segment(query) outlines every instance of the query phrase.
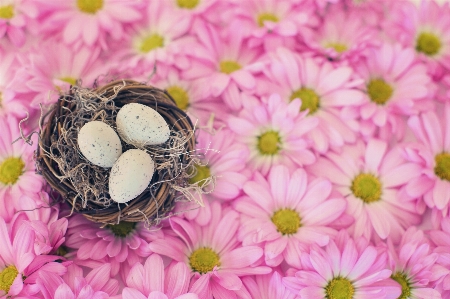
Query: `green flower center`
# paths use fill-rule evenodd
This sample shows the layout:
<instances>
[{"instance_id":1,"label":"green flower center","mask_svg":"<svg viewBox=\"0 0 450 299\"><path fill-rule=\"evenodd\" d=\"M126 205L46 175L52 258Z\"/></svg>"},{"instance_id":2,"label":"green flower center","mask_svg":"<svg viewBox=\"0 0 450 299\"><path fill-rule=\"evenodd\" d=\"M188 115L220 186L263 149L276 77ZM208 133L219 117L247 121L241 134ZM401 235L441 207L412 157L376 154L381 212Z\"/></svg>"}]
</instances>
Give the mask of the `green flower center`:
<instances>
[{"instance_id":1,"label":"green flower center","mask_svg":"<svg viewBox=\"0 0 450 299\"><path fill-rule=\"evenodd\" d=\"M14 7L15 6L11 5L0 6L0 18L3 19L10 19L14 17Z\"/></svg>"},{"instance_id":2,"label":"green flower center","mask_svg":"<svg viewBox=\"0 0 450 299\"><path fill-rule=\"evenodd\" d=\"M191 268L194 272L198 272L202 274L212 271L216 266L221 266L219 255L214 251L211 248L205 247L196 250L190 255L189 259L189 263Z\"/></svg>"},{"instance_id":3,"label":"green flower center","mask_svg":"<svg viewBox=\"0 0 450 299\"><path fill-rule=\"evenodd\" d=\"M0 182L4 184L5 185L12 185L16 183L21 175L22 175L25 164L21 158L14 157L10 157L3 161L0 165Z\"/></svg>"},{"instance_id":4,"label":"green flower center","mask_svg":"<svg viewBox=\"0 0 450 299\"><path fill-rule=\"evenodd\" d=\"M398 299L405 299L410 298L411 294L411 285L409 280L406 274L402 272L397 272L394 274L392 274L391 278L400 284L402 288L402 292Z\"/></svg>"},{"instance_id":5,"label":"green flower center","mask_svg":"<svg viewBox=\"0 0 450 299\"><path fill-rule=\"evenodd\" d=\"M150 34L142 40L139 50L143 53L147 53L155 49L160 48L164 46L164 37L158 34Z\"/></svg>"},{"instance_id":6,"label":"green flower center","mask_svg":"<svg viewBox=\"0 0 450 299\"><path fill-rule=\"evenodd\" d=\"M220 62L220 70L222 73L229 74L240 69L241 69L241 65L234 61L226 60Z\"/></svg>"},{"instance_id":7,"label":"green flower center","mask_svg":"<svg viewBox=\"0 0 450 299\"><path fill-rule=\"evenodd\" d=\"M198 183L199 187L203 187L205 185L206 181L206 179L210 177L211 175L209 166L205 165L206 166L200 165L195 165L196 173L194 176L189 179L189 183L192 184Z\"/></svg>"},{"instance_id":8,"label":"green flower center","mask_svg":"<svg viewBox=\"0 0 450 299\"><path fill-rule=\"evenodd\" d=\"M359 198L365 202L365 203L369 203L374 202L380 200L381 196L382 187L380 181L374 175L366 173L362 173L355 178L352 183L350 188L353 193L355 197Z\"/></svg>"},{"instance_id":9,"label":"green flower center","mask_svg":"<svg viewBox=\"0 0 450 299\"><path fill-rule=\"evenodd\" d=\"M291 235L296 233L301 225L301 219L299 215L295 210L289 209L281 209L276 211L271 218L271 220L275 225L277 227L277 231L284 235Z\"/></svg>"},{"instance_id":10,"label":"green flower center","mask_svg":"<svg viewBox=\"0 0 450 299\"><path fill-rule=\"evenodd\" d=\"M101 9L102 9L103 5L103 0L77 0L77 5L80 11L90 14L94 14Z\"/></svg>"},{"instance_id":11,"label":"green flower center","mask_svg":"<svg viewBox=\"0 0 450 299\"><path fill-rule=\"evenodd\" d=\"M4 293L8 293L11 286L19 273L16 267L14 266L9 266L0 272L0 290L6 291Z\"/></svg>"},{"instance_id":12,"label":"green flower center","mask_svg":"<svg viewBox=\"0 0 450 299\"><path fill-rule=\"evenodd\" d=\"M340 277L335 277L337 278L334 278L329 282L325 288L326 295L326 299L352 299L355 291L355 289L351 282L348 279Z\"/></svg>"},{"instance_id":13,"label":"green flower center","mask_svg":"<svg viewBox=\"0 0 450 299\"><path fill-rule=\"evenodd\" d=\"M336 52L340 54L348 50L348 49L347 45L340 43L329 43L324 47L329 48L331 48L335 50Z\"/></svg>"},{"instance_id":14,"label":"green flower center","mask_svg":"<svg viewBox=\"0 0 450 299\"><path fill-rule=\"evenodd\" d=\"M176 86L171 86L166 89L169 94L174 100L178 108L182 110L186 111L189 106L189 97L187 92L182 87Z\"/></svg>"},{"instance_id":15,"label":"green flower center","mask_svg":"<svg viewBox=\"0 0 450 299\"><path fill-rule=\"evenodd\" d=\"M73 77L62 77L58 79L62 81L63 81L70 84L70 85L75 86L77 82L77 79Z\"/></svg>"},{"instance_id":16,"label":"green flower center","mask_svg":"<svg viewBox=\"0 0 450 299\"><path fill-rule=\"evenodd\" d=\"M425 54L429 56L432 56L438 53L442 45L440 40L435 34L424 32L422 32L418 37L416 43L416 50Z\"/></svg>"},{"instance_id":17,"label":"green flower center","mask_svg":"<svg viewBox=\"0 0 450 299\"><path fill-rule=\"evenodd\" d=\"M435 173L440 179L450 181L450 153L448 153L444 152L435 156L435 166L434 171Z\"/></svg>"},{"instance_id":18,"label":"green flower center","mask_svg":"<svg viewBox=\"0 0 450 299\"><path fill-rule=\"evenodd\" d=\"M280 149L281 139L279 133L275 131L268 131L264 133L257 137L258 141L257 143L257 147L259 151L262 155L274 155L278 153Z\"/></svg>"},{"instance_id":19,"label":"green flower center","mask_svg":"<svg viewBox=\"0 0 450 299\"><path fill-rule=\"evenodd\" d=\"M367 91L371 101L379 105L384 105L391 97L393 93L393 88L382 79L372 79L367 85Z\"/></svg>"},{"instance_id":20,"label":"green flower center","mask_svg":"<svg viewBox=\"0 0 450 299\"><path fill-rule=\"evenodd\" d=\"M199 1L200 0L176 0L177 4L180 8L192 9L196 7L198 5Z\"/></svg>"},{"instance_id":21,"label":"green flower center","mask_svg":"<svg viewBox=\"0 0 450 299\"><path fill-rule=\"evenodd\" d=\"M314 90L307 88L301 88L301 89L294 91L290 97L290 101L291 101L297 98L301 99L302 102L300 110L304 111L309 108L309 115L313 114L317 111L320 106L320 101L319 97L315 92Z\"/></svg>"},{"instance_id":22,"label":"green flower center","mask_svg":"<svg viewBox=\"0 0 450 299\"><path fill-rule=\"evenodd\" d=\"M62 245L56 250L56 255L63 257L68 253L68 248Z\"/></svg>"},{"instance_id":23,"label":"green flower center","mask_svg":"<svg viewBox=\"0 0 450 299\"><path fill-rule=\"evenodd\" d=\"M279 21L279 18L275 15L271 13L262 13L257 16L257 23L259 27L263 27L266 20L267 21L275 22L275 23Z\"/></svg>"},{"instance_id":24,"label":"green flower center","mask_svg":"<svg viewBox=\"0 0 450 299\"><path fill-rule=\"evenodd\" d=\"M118 224L113 225L109 224L106 227L110 229L116 237L125 237L135 230L136 224L135 222L129 222L123 221Z\"/></svg>"}]
</instances>

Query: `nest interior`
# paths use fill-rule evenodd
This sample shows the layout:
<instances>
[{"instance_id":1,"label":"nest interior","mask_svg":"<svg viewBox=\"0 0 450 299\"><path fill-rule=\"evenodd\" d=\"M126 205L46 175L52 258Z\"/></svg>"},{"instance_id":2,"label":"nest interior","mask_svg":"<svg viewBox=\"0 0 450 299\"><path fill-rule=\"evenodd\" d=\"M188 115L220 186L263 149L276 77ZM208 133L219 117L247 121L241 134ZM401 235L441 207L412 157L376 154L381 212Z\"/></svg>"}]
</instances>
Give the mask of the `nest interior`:
<instances>
[{"instance_id":1,"label":"nest interior","mask_svg":"<svg viewBox=\"0 0 450 299\"><path fill-rule=\"evenodd\" d=\"M184 111L180 110L167 92L154 87L130 80L118 80L94 89L89 89L73 86L67 94L61 95L56 105L42 121L46 123L41 130L36 162L38 170L50 185L54 189L72 206L72 210L83 214L92 221L108 224L116 224L120 221L136 222L143 221L154 223L163 218L173 208L178 190L189 186L189 179L192 175L193 155L195 148L194 126ZM125 204L118 204L110 199L108 189L109 169L94 165L85 159L77 147L77 133L86 122L96 120L103 121L117 131L115 124L115 117L120 107L129 103L140 103L152 108L162 115L171 129L171 136L165 144L140 148L150 154L156 165L152 180L146 190L137 197ZM122 142L123 152L136 147Z\"/></svg>"}]
</instances>

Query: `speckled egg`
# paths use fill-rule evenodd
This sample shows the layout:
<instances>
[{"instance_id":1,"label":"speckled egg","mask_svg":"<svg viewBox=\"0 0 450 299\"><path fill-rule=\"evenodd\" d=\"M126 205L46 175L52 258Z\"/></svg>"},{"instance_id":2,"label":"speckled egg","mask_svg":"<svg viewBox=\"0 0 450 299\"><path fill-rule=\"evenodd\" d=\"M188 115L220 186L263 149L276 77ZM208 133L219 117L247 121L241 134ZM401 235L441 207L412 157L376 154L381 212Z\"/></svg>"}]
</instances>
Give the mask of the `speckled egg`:
<instances>
[{"instance_id":1,"label":"speckled egg","mask_svg":"<svg viewBox=\"0 0 450 299\"><path fill-rule=\"evenodd\" d=\"M144 145L151 145L162 144L168 140L170 133L169 127L164 118L155 110L142 104L136 103L131 103L123 106L119 111L116 118L117 129L119 134L124 141L137 147L140 147Z\"/></svg>"},{"instance_id":2,"label":"speckled egg","mask_svg":"<svg viewBox=\"0 0 450 299\"><path fill-rule=\"evenodd\" d=\"M109 192L112 199L119 203L125 203L135 198L143 192L148 186L152 178L154 171L154 162L150 156L144 151L137 149L130 149L121 155L120 157L113 166L110 173L109 184Z\"/></svg>"},{"instance_id":3,"label":"speckled egg","mask_svg":"<svg viewBox=\"0 0 450 299\"><path fill-rule=\"evenodd\" d=\"M78 134L78 145L80 150L84 157L94 164L103 167L112 167L122 153L122 147L120 139L116 132L111 127L105 123L100 121L92 121L85 124L80 130Z\"/></svg>"}]
</instances>

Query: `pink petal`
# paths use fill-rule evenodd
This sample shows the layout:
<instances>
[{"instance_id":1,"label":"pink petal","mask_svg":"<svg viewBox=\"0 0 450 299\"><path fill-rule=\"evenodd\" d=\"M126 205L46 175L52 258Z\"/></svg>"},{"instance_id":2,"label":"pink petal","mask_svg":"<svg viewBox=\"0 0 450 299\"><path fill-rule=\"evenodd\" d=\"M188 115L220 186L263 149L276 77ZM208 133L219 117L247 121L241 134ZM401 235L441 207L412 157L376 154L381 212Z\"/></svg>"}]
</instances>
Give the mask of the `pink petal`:
<instances>
[{"instance_id":1,"label":"pink petal","mask_svg":"<svg viewBox=\"0 0 450 299\"><path fill-rule=\"evenodd\" d=\"M240 278L236 275L230 272L220 271L218 271L216 275L217 276L213 278L214 282L218 283L223 287L228 290L237 290L241 289L242 285L242 282Z\"/></svg>"},{"instance_id":2,"label":"pink petal","mask_svg":"<svg viewBox=\"0 0 450 299\"><path fill-rule=\"evenodd\" d=\"M142 293L135 289L126 287L126 288L123 289L122 294L122 298L125 299L148 299Z\"/></svg>"},{"instance_id":3,"label":"pink petal","mask_svg":"<svg viewBox=\"0 0 450 299\"><path fill-rule=\"evenodd\" d=\"M162 258L158 254L154 254L147 258L144 267L144 276L143 281L147 284L150 291L157 291L164 292L164 267Z\"/></svg>"},{"instance_id":4,"label":"pink petal","mask_svg":"<svg viewBox=\"0 0 450 299\"><path fill-rule=\"evenodd\" d=\"M223 266L227 268L241 268L249 266L254 263L263 255L263 251L260 247L256 246L243 246L245 247L240 247L224 254L221 259Z\"/></svg>"},{"instance_id":5,"label":"pink petal","mask_svg":"<svg viewBox=\"0 0 450 299\"><path fill-rule=\"evenodd\" d=\"M436 207L440 210L444 209L449 202L450 198L450 182L441 180L442 179L436 179L435 185L433 191L433 199L436 205Z\"/></svg>"},{"instance_id":6,"label":"pink petal","mask_svg":"<svg viewBox=\"0 0 450 299\"><path fill-rule=\"evenodd\" d=\"M75 296L72 291L68 285L64 283L58 287L55 293L55 299L75 299Z\"/></svg>"},{"instance_id":7,"label":"pink petal","mask_svg":"<svg viewBox=\"0 0 450 299\"><path fill-rule=\"evenodd\" d=\"M244 70L238 70L230 74L231 77L237 84L245 89L252 89L256 86L256 82L254 78L248 71Z\"/></svg>"},{"instance_id":8,"label":"pink petal","mask_svg":"<svg viewBox=\"0 0 450 299\"><path fill-rule=\"evenodd\" d=\"M385 153L387 148L387 145L385 141L375 139L371 139L367 144L366 150L365 153L365 159L367 171L377 174L382 159Z\"/></svg>"}]
</instances>

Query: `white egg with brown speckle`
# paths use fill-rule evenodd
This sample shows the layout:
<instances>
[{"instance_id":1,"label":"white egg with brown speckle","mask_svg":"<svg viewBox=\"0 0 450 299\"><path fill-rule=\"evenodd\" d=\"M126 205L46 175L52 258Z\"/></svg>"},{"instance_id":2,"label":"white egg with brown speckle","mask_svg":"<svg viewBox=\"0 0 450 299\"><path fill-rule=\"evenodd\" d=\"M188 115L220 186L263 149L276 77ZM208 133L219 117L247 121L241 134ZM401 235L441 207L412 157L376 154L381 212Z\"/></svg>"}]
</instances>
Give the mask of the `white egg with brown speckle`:
<instances>
[{"instance_id":1,"label":"white egg with brown speckle","mask_svg":"<svg viewBox=\"0 0 450 299\"><path fill-rule=\"evenodd\" d=\"M111 199L119 203L125 203L139 196L148 186L152 178L154 171L154 162L150 155L144 151L137 149L130 149L121 155L111 169L109 180L109 192Z\"/></svg>"},{"instance_id":2,"label":"white egg with brown speckle","mask_svg":"<svg viewBox=\"0 0 450 299\"><path fill-rule=\"evenodd\" d=\"M123 106L119 111L116 118L116 122L118 133L124 141L137 147L141 147L145 145L152 145L161 144L167 141L170 135L170 129L164 118L155 110L142 104L136 103L131 103Z\"/></svg>"},{"instance_id":3,"label":"white egg with brown speckle","mask_svg":"<svg viewBox=\"0 0 450 299\"><path fill-rule=\"evenodd\" d=\"M113 166L122 153L122 147L120 139L116 132L106 123L99 121L92 121L85 124L79 131L77 141L79 148L84 157L95 165L108 168Z\"/></svg>"}]
</instances>

